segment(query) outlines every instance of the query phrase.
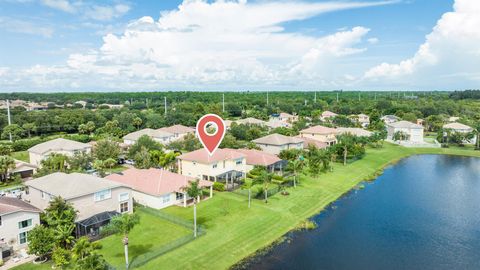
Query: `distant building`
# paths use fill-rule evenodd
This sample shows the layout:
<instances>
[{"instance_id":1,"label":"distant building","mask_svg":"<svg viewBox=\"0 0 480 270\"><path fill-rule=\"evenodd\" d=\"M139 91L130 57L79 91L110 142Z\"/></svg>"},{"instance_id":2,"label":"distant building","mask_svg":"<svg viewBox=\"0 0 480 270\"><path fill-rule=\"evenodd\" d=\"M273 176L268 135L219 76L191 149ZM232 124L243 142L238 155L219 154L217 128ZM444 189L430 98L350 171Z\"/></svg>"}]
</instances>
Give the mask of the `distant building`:
<instances>
[{"instance_id":1,"label":"distant building","mask_svg":"<svg viewBox=\"0 0 480 270\"><path fill-rule=\"evenodd\" d=\"M79 152L83 152L90 153L92 148L90 144L74 141L62 138L58 138L42 143L38 144L28 149L30 161L30 163L37 166L41 166L41 161L47 158L50 154L54 153L63 154L70 157Z\"/></svg>"},{"instance_id":2,"label":"distant building","mask_svg":"<svg viewBox=\"0 0 480 270\"><path fill-rule=\"evenodd\" d=\"M127 145L131 145L135 143L139 138L145 135L158 142L162 144L167 144L171 142L175 137L176 136L172 133L160 130L156 130L148 128L144 128L146 129L139 130L128 134L123 137L124 143Z\"/></svg>"},{"instance_id":3,"label":"distant building","mask_svg":"<svg viewBox=\"0 0 480 270\"><path fill-rule=\"evenodd\" d=\"M336 129L339 135L346 134L350 134L354 136L361 137L370 137L373 133L364 129L360 128L351 128L340 127L336 128Z\"/></svg>"},{"instance_id":4,"label":"distant building","mask_svg":"<svg viewBox=\"0 0 480 270\"><path fill-rule=\"evenodd\" d=\"M15 160L15 170L14 168L11 172L11 174L20 176L20 178L25 179L32 177L38 168L38 166L23 161L17 160Z\"/></svg>"},{"instance_id":5,"label":"distant building","mask_svg":"<svg viewBox=\"0 0 480 270\"><path fill-rule=\"evenodd\" d=\"M386 115L380 118L382 119L380 120L384 121L385 124L388 124L400 121L401 119L398 117L394 115Z\"/></svg>"},{"instance_id":6,"label":"distant building","mask_svg":"<svg viewBox=\"0 0 480 270\"><path fill-rule=\"evenodd\" d=\"M323 142L313 139L309 137L300 137L300 135L296 136L296 137L301 139L303 142L304 149L308 149L310 147L315 147L319 149L325 149L329 147L328 143Z\"/></svg>"},{"instance_id":7,"label":"distant building","mask_svg":"<svg viewBox=\"0 0 480 270\"><path fill-rule=\"evenodd\" d=\"M269 119L281 121L282 122L293 123L297 121L298 121L298 117L299 116L290 114L288 113L282 112L278 114L272 114Z\"/></svg>"},{"instance_id":8,"label":"distant building","mask_svg":"<svg viewBox=\"0 0 480 270\"><path fill-rule=\"evenodd\" d=\"M400 121L396 122L387 124L387 138L393 141L395 133L400 132L402 132L408 135L408 139L407 141L414 143L422 143L424 142L423 137L423 132L424 130L423 126L413 123L406 121Z\"/></svg>"},{"instance_id":9,"label":"distant building","mask_svg":"<svg viewBox=\"0 0 480 270\"><path fill-rule=\"evenodd\" d=\"M168 133L173 134L173 138L170 139L173 140L177 140L182 139L188 134L195 134L195 129L193 128L181 125L172 125L174 126L164 127L156 130L158 131L162 131Z\"/></svg>"},{"instance_id":10,"label":"distant building","mask_svg":"<svg viewBox=\"0 0 480 270\"><path fill-rule=\"evenodd\" d=\"M443 129L449 129L455 132L462 133L468 133L473 132L473 128L467 125L461 124L462 123L453 122L455 123L450 123L443 125Z\"/></svg>"},{"instance_id":11,"label":"distant building","mask_svg":"<svg viewBox=\"0 0 480 270\"><path fill-rule=\"evenodd\" d=\"M364 128L368 127L370 123L370 119L368 115L364 114L358 114L357 117L358 115L358 120L357 120L363 128Z\"/></svg>"},{"instance_id":12,"label":"distant building","mask_svg":"<svg viewBox=\"0 0 480 270\"><path fill-rule=\"evenodd\" d=\"M131 188L123 184L87 174L77 173L66 174L66 173L57 172L25 182L25 184L28 188L28 193L23 197L34 206L42 210L48 207L50 201L54 198L59 196L71 203L78 212L76 222L76 233L77 237L87 235L94 237L99 235L100 228L109 222L111 218L119 214L132 212L133 206Z\"/></svg>"},{"instance_id":13,"label":"distant building","mask_svg":"<svg viewBox=\"0 0 480 270\"><path fill-rule=\"evenodd\" d=\"M192 199L185 192L184 188L188 187L190 182L195 181L193 177L186 176L161 169L152 168L148 169L141 169L131 168L117 174L113 174L106 176L106 179L120 183L130 187L132 190L132 195L135 202L156 209L161 209L173 205L183 205L184 207L187 205L187 201ZM212 189L213 183L201 179L199 183L202 188L208 188L210 191L210 196L211 198L213 193Z\"/></svg>"},{"instance_id":14,"label":"distant building","mask_svg":"<svg viewBox=\"0 0 480 270\"><path fill-rule=\"evenodd\" d=\"M40 219L39 215L41 210L20 199L0 196L0 259L2 259L2 251L12 248L15 250L26 248L28 244L28 232L36 226L40 224Z\"/></svg>"},{"instance_id":15,"label":"distant building","mask_svg":"<svg viewBox=\"0 0 480 270\"><path fill-rule=\"evenodd\" d=\"M323 126L319 125L318 125L300 131L300 137L304 138L308 138L312 139L328 144L329 146L334 144L338 141L336 139L336 135L338 132L336 129Z\"/></svg>"},{"instance_id":16,"label":"distant building","mask_svg":"<svg viewBox=\"0 0 480 270\"><path fill-rule=\"evenodd\" d=\"M321 115L321 119L322 121L326 121L339 115L335 113L330 111L323 111Z\"/></svg>"},{"instance_id":17,"label":"distant building","mask_svg":"<svg viewBox=\"0 0 480 270\"><path fill-rule=\"evenodd\" d=\"M278 155L282 150L297 149L303 149L303 142L300 138L286 136L279 134L271 134L266 136L256 139L252 141L264 151L273 154Z\"/></svg>"},{"instance_id":18,"label":"distant building","mask_svg":"<svg viewBox=\"0 0 480 270\"><path fill-rule=\"evenodd\" d=\"M459 117L455 117L453 116L448 118L448 122L456 122L461 118Z\"/></svg>"},{"instance_id":19,"label":"distant building","mask_svg":"<svg viewBox=\"0 0 480 270\"><path fill-rule=\"evenodd\" d=\"M233 121L236 122L238 124L252 125L265 126L266 124L266 122L262 120L250 117Z\"/></svg>"},{"instance_id":20,"label":"distant building","mask_svg":"<svg viewBox=\"0 0 480 270\"><path fill-rule=\"evenodd\" d=\"M246 168L247 172L251 170L256 166L262 166L266 167L267 171L273 172L278 171L285 169L286 165L286 161L284 161L275 155L264 151L252 149L237 149L235 150L245 155L246 159Z\"/></svg>"}]
</instances>

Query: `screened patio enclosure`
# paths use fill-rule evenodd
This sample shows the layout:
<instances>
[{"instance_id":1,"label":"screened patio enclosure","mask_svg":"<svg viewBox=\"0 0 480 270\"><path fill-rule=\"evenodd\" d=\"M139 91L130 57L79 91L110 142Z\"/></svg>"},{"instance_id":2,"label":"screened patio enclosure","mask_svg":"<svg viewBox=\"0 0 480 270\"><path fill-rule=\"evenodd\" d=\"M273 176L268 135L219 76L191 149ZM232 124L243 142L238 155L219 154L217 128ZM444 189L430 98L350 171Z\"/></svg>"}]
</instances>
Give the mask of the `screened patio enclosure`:
<instances>
[{"instance_id":1,"label":"screened patio enclosure","mask_svg":"<svg viewBox=\"0 0 480 270\"><path fill-rule=\"evenodd\" d=\"M92 239L99 239L101 236L101 228L109 223L112 218L121 214L115 211L107 211L95 215L81 221L76 222L76 237L78 238L82 236L86 236Z\"/></svg>"}]
</instances>

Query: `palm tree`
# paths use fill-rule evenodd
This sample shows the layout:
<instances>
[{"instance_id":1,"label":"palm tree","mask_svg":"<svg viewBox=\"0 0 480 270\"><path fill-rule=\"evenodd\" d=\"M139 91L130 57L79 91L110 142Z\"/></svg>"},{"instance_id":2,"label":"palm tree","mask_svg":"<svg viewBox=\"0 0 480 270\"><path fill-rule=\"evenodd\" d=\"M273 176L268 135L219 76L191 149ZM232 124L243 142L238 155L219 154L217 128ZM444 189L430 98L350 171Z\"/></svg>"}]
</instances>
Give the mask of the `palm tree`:
<instances>
[{"instance_id":1,"label":"palm tree","mask_svg":"<svg viewBox=\"0 0 480 270\"><path fill-rule=\"evenodd\" d=\"M135 225L139 224L140 220L139 216L134 213L132 214L123 214L115 217L111 219L110 224L106 226L103 232L108 233L113 233L123 235L123 240L122 240L124 247L125 261L127 270L129 266L128 251L128 243L129 239L128 236L130 232L135 226Z\"/></svg>"},{"instance_id":2,"label":"palm tree","mask_svg":"<svg viewBox=\"0 0 480 270\"><path fill-rule=\"evenodd\" d=\"M15 162L13 158L9 156L0 156L0 182L3 182L7 180L9 171L15 168Z\"/></svg>"},{"instance_id":3,"label":"palm tree","mask_svg":"<svg viewBox=\"0 0 480 270\"><path fill-rule=\"evenodd\" d=\"M199 180L195 180L197 181L191 181L188 186L182 188L186 192L189 197L193 198L194 208L194 236L196 239L197 235L197 221L196 206L203 191L202 190L199 184Z\"/></svg>"},{"instance_id":4,"label":"palm tree","mask_svg":"<svg viewBox=\"0 0 480 270\"><path fill-rule=\"evenodd\" d=\"M251 189L254 183L253 180L248 182L246 181L245 181L241 188L243 189L247 189L248 191L248 208L250 208L251 204Z\"/></svg>"},{"instance_id":5,"label":"palm tree","mask_svg":"<svg viewBox=\"0 0 480 270\"><path fill-rule=\"evenodd\" d=\"M296 189L296 180L298 171L302 169L303 165L303 161L299 160L301 159L296 159L294 160L289 162L289 166L290 168L293 172L294 176L293 181L294 179L294 186Z\"/></svg>"},{"instance_id":6,"label":"palm tree","mask_svg":"<svg viewBox=\"0 0 480 270\"><path fill-rule=\"evenodd\" d=\"M476 133L476 145L475 149L480 150L480 124L479 122L474 130Z\"/></svg>"},{"instance_id":7,"label":"palm tree","mask_svg":"<svg viewBox=\"0 0 480 270\"><path fill-rule=\"evenodd\" d=\"M255 180L256 180L256 182L262 183L263 187L264 194L265 198L265 203L268 203L268 188L273 178L273 173L268 173L267 171L263 171Z\"/></svg>"}]
</instances>

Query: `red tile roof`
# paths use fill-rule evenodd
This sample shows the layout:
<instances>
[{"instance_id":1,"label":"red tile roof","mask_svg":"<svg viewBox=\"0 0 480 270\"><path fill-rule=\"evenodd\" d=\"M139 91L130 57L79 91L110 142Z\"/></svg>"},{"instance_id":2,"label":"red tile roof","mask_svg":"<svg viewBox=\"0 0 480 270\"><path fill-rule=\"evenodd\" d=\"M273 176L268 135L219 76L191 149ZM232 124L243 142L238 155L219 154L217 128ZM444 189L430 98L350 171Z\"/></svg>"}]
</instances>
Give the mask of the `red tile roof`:
<instances>
[{"instance_id":1,"label":"red tile roof","mask_svg":"<svg viewBox=\"0 0 480 270\"><path fill-rule=\"evenodd\" d=\"M33 206L28 203L16 198L0 196L0 214L3 215L22 211L35 212L41 212L41 210Z\"/></svg>"},{"instance_id":2,"label":"red tile roof","mask_svg":"<svg viewBox=\"0 0 480 270\"><path fill-rule=\"evenodd\" d=\"M317 140L310 138L303 137L297 136L297 138L299 138L303 140L304 142L304 149L308 149L309 146L312 145L320 149L324 149L328 147L328 144L324 142L321 142Z\"/></svg>"},{"instance_id":3,"label":"red tile roof","mask_svg":"<svg viewBox=\"0 0 480 270\"><path fill-rule=\"evenodd\" d=\"M280 161L282 160L275 155L263 151L250 149L237 149L238 152L243 153L246 157L246 163L250 165L255 165L268 166Z\"/></svg>"},{"instance_id":4,"label":"red tile roof","mask_svg":"<svg viewBox=\"0 0 480 270\"><path fill-rule=\"evenodd\" d=\"M188 186L188 183L196 180L194 178L182 175L165 170L152 168L148 169L140 169L132 168L126 170L119 174L113 174L106 176L107 179L113 181L121 183L130 187L134 190L153 195L158 196L174 192L183 192L182 188ZM213 183L205 180L200 180L199 184L203 187L208 187L214 184Z\"/></svg>"},{"instance_id":5,"label":"red tile roof","mask_svg":"<svg viewBox=\"0 0 480 270\"><path fill-rule=\"evenodd\" d=\"M323 126L319 125L318 125L300 131L300 133L305 133L322 134L326 135L331 134L336 134L338 133L336 129Z\"/></svg>"},{"instance_id":6,"label":"red tile roof","mask_svg":"<svg viewBox=\"0 0 480 270\"><path fill-rule=\"evenodd\" d=\"M227 149L229 148L221 149L217 149L211 157L208 152L203 148L186 153L177 157L178 159L183 160L198 162L204 164L210 164L225 160L230 160L234 159L245 158L245 155L233 149Z\"/></svg>"}]
</instances>

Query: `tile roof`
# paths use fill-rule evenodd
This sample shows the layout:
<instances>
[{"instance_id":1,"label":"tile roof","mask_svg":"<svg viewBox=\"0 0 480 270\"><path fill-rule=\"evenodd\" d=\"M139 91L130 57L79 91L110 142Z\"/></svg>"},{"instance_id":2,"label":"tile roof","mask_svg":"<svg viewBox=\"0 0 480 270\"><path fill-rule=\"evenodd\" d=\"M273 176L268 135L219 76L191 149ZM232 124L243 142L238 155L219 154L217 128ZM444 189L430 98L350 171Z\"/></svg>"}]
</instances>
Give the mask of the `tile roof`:
<instances>
[{"instance_id":1,"label":"tile roof","mask_svg":"<svg viewBox=\"0 0 480 270\"><path fill-rule=\"evenodd\" d=\"M175 136L172 133L160 130L156 130L148 128L146 128L141 130L130 133L124 136L123 139L135 141L139 139L141 136L146 135L152 138L162 138Z\"/></svg>"},{"instance_id":2,"label":"tile roof","mask_svg":"<svg viewBox=\"0 0 480 270\"><path fill-rule=\"evenodd\" d=\"M280 134L274 133L254 140L251 142L262 144L274 145L278 145L293 144L302 143L303 141L298 138L294 137L285 136Z\"/></svg>"},{"instance_id":3,"label":"tile roof","mask_svg":"<svg viewBox=\"0 0 480 270\"><path fill-rule=\"evenodd\" d=\"M323 126L319 125L311 127L300 131L300 133L304 133L321 134L325 135L332 134L336 134L338 133L336 129Z\"/></svg>"},{"instance_id":4,"label":"tile roof","mask_svg":"<svg viewBox=\"0 0 480 270\"><path fill-rule=\"evenodd\" d=\"M91 148L91 144L83 143L75 141L62 138L58 138L42 143L38 144L28 149L29 152L37 153L39 154L43 154L50 151L69 151L82 150L86 149Z\"/></svg>"},{"instance_id":5,"label":"tile roof","mask_svg":"<svg viewBox=\"0 0 480 270\"><path fill-rule=\"evenodd\" d=\"M321 142L317 140L310 138L302 137L301 138L299 134L297 137L296 135L296 137L302 140L303 140L304 144L304 149L308 149L310 145L311 146L314 146L320 149L324 149L328 147L328 144L325 142Z\"/></svg>"},{"instance_id":6,"label":"tile roof","mask_svg":"<svg viewBox=\"0 0 480 270\"><path fill-rule=\"evenodd\" d=\"M41 210L33 206L28 203L16 198L1 196L0 199L0 215L4 215L12 213L24 211L33 212L41 212Z\"/></svg>"},{"instance_id":7,"label":"tile roof","mask_svg":"<svg viewBox=\"0 0 480 270\"><path fill-rule=\"evenodd\" d=\"M169 133L175 134L194 133L195 131L195 129L194 128L181 125L172 125L174 126L159 128L161 129L157 129L157 131L163 131Z\"/></svg>"},{"instance_id":8,"label":"tile roof","mask_svg":"<svg viewBox=\"0 0 480 270\"><path fill-rule=\"evenodd\" d=\"M60 196L65 199L71 199L94 193L100 191L117 187L124 186L124 185L102 178L87 174L75 173L68 174L61 172L57 172L25 182L26 185L55 196Z\"/></svg>"},{"instance_id":9,"label":"tile roof","mask_svg":"<svg viewBox=\"0 0 480 270\"><path fill-rule=\"evenodd\" d=\"M237 149L236 151L243 153L246 157L246 163L250 165L255 165L268 166L276 163L277 162L281 161L282 160L275 155L263 151L251 149Z\"/></svg>"},{"instance_id":10,"label":"tile roof","mask_svg":"<svg viewBox=\"0 0 480 270\"><path fill-rule=\"evenodd\" d=\"M322 117L333 117L339 115L335 113L330 111L325 111L323 112L322 113Z\"/></svg>"},{"instance_id":11,"label":"tile roof","mask_svg":"<svg viewBox=\"0 0 480 270\"><path fill-rule=\"evenodd\" d=\"M455 122L456 123L452 123L446 124L442 127L445 129L449 129L462 130L474 130L470 126Z\"/></svg>"},{"instance_id":12,"label":"tile roof","mask_svg":"<svg viewBox=\"0 0 480 270\"><path fill-rule=\"evenodd\" d=\"M245 155L232 149L227 148L223 149L218 148L211 157L210 154L203 148L197 150L183 154L177 157L178 159L183 160L198 162L204 164L209 164L214 163L225 160L230 160L234 159L245 158Z\"/></svg>"},{"instance_id":13,"label":"tile roof","mask_svg":"<svg viewBox=\"0 0 480 270\"><path fill-rule=\"evenodd\" d=\"M158 196L174 192L182 192L183 187L188 186L188 183L196 180L194 178L182 175L165 170L153 168L147 169L141 169L131 168L117 174L112 174L105 177L105 178L128 186L135 190L148 194ZM203 187L208 187L214 184L213 183L205 180L200 180L199 184Z\"/></svg>"},{"instance_id":14,"label":"tile roof","mask_svg":"<svg viewBox=\"0 0 480 270\"><path fill-rule=\"evenodd\" d=\"M338 127L337 130L339 134L344 134L348 133L355 136L363 136L368 137L372 135L372 132L365 130L361 128L352 128Z\"/></svg>"},{"instance_id":15,"label":"tile roof","mask_svg":"<svg viewBox=\"0 0 480 270\"><path fill-rule=\"evenodd\" d=\"M423 129L423 126L407 121L402 120L397 122L386 124L389 126L396 128L402 128L419 129Z\"/></svg>"},{"instance_id":16,"label":"tile roof","mask_svg":"<svg viewBox=\"0 0 480 270\"><path fill-rule=\"evenodd\" d=\"M244 124L261 125L265 125L266 122L265 121L250 117L233 121L239 124Z\"/></svg>"},{"instance_id":17,"label":"tile roof","mask_svg":"<svg viewBox=\"0 0 480 270\"><path fill-rule=\"evenodd\" d=\"M20 172L28 170L36 170L38 167L36 165L28 163L23 161L17 160L15 158L15 169L11 171L14 172Z\"/></svg>"}]
</instances>

